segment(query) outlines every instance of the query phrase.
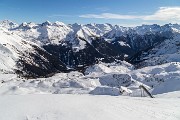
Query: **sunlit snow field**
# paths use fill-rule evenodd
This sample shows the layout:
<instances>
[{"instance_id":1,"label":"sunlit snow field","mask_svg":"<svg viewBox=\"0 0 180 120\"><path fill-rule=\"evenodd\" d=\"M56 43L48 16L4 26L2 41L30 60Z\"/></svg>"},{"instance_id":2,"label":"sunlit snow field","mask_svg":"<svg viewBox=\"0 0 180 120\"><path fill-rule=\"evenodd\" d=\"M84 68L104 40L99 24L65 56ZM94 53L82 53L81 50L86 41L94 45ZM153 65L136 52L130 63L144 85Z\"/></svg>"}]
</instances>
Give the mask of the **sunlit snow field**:
<instances>
[{"instance_id":1,"label":"sunlit snow field","mask_svg":"<svg viewBox=\"0 0 180 120\"><path fill-rule=\"evenodd\" d=\"M133 66L123 61L121 64L108 64L102 63L91 66L85 71L85 75L79 72L61 73L55 74L54 76L47 78L28 79L20 78L14 74L1 74L0 79L1 82L0 87L0 120L72 120L114 120L136 120L140 119L153 120L180 120L180 91L179 82L180 67L179 63L169 63L157 66L141 68L143 69L134 70ZM152 93L155 98L148 97L139 87L139 85L143 85ZM123 90L123 92L119 91Z\"/></svg>"}]
</instances>

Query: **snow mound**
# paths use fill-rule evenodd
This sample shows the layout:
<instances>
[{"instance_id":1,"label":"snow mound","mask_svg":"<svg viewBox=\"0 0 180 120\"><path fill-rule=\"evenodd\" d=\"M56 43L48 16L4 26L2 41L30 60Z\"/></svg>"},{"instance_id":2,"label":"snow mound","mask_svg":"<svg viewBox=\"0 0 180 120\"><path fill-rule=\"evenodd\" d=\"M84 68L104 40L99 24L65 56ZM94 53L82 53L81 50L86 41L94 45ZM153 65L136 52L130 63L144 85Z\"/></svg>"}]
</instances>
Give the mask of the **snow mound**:
<instances>
[{"instance_id":1,"label":"snow mound","mask_svg":"<svg viewBox=\"0 0 180 120\"><path fill-rule=\"evenodd\" d=\"M132 65L124 61L119 62L121 63L102 63L96 64L87 68L85 72L85 75L98 76L101 74L102 75L108 73L117 73L115 72L120 73L125 73L129 72L129 71L134 69Z\"/></svg>"},{"instance_id":2,"label":"snow mound","mask_svg":"<svg viewBox=\"0 0 180 120\"><path fill-rule=\"evenodd\" d=\"M153 66L151 67L147 67L140 69L132 71L131 74L132 78L137 80L153 88L152 93L155 94L160 94L170 92L176 91L180 91L180 85L179 87L180 81L180 63L178 62L171 62L173 63L168 63L160 65Z\"/></svg>"},{"instance_id":3,"label":"snow mound","mask_svg":"<svg viewBox=\"0 0 180 120\"><path fill-rule=\"evenodd\" d=\"M15 74L1 74L0 80L1 84L0 90L0 94L82 94L105 95L111 95L113 96L118 95L131 96L133 97L148 96L144 91L138 87L142 85L150 92L154 95L160 94L177 91L180 91L180 86L179 88L180 80L180 63L167 63L162 65L147 67L141 69L135 70L128 68L123 72L115 72L111 69L115 67L117 71L119 70L120 65L115 66L114 64L111 64L110 67L100 66L106 63L96 64L95 67L99 66L94 73L92 67L87 68L86 74L84 76L81 72L59 73L54 75L54 76L46 78L29 79L27 80L22 78L18 78ZM101 68L99 71L99 67Z\"/></svg>"}]
</instances>

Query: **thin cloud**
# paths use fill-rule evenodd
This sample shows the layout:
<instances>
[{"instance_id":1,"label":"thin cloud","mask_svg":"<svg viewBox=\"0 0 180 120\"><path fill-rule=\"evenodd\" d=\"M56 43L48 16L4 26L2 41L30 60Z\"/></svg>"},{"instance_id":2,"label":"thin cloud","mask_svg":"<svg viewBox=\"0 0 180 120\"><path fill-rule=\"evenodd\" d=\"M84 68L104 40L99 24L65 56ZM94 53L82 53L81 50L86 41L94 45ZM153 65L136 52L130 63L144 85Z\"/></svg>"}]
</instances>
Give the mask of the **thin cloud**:
<instances>
[{"instance_id":1,"label":"thin cloud","mask_svg":"<svg viewBox=\"0 0 180 120\"><path fill-rule=\"evenodd\" d=\"M171 21L176 22L180 22L180 7L176 6L178 7L160 7L155 13L148 15L130 15L116 14L110 13L94 14L89 14L81 15L78 17L85 18L93 18L110 19L123 19L130 20L135 19L148 20L146 21L151 20L168 21L173 22Z\"/></svg>"},{"instance_id":2,"label":"thin cloud","mask_svg":"<svg viewBox=\"0 0 180 120\"><path fill-rule=\"evenodd\" d=\"M180 19L180 7L159 7L161 8L152 15L144 16L143 19L146 20L160 20L164 21L173 20L179 21Z\"/></svg>"},{"instance_id":3,"label":"thin cloud","mask_svg":"<svg viewBox=\"0 0 180 120\"><path fill-rule=\"evenodd\" d=\"M142 17L140 16L126 15L117 14L109 13L104 13L100 14L99 15L97 14L89 14L81 15L78 17L87 18L94 18L109 19L137 19Z\"/></svg>"},{"instance_id":4,"label":"thin cloud","mask_svg":"<svg viewBox=\"0 0 180 120\"><path fill-rule=\"evenodd\" d=\"M76 17L72 15L57 14L52 15L48 16L48 17L52 18L59 17Z\"/></svg>"}]
</instances>

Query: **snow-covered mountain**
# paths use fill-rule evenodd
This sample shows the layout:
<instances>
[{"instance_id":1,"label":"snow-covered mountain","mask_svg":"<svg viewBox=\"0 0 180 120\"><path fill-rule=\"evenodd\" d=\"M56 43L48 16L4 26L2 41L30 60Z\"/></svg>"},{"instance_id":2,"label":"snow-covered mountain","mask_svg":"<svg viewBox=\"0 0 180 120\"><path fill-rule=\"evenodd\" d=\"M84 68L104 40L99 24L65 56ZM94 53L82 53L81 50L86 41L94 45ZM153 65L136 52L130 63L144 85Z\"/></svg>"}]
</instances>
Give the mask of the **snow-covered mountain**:
<instances>
[{"instance_id":1,"label":"snow-covered mountain","mask_svg":"<svg viewBox=\"0 0 180 120\"><path fill-rule=\"evenodd\" d=\"M133 59L134 59L133 61L138 63L137 66L138 67L152 66L156 65L160 65L165 63L174 62L180 62L179 52L180 48L179 46L180 42L180 30L179 32L180 25L176 24L169 24L169 29L171 29L173 34L170 38L165 40L154 46L150 49L145 50L140 52L140 54L135 55Z\"/></svg>"},{"instance_id":2,"label":"snow-covered mountain","mask_svg":"<svg viewBox=\"0 0 180 120\"><path fill-rule=\"evenodd\" d=\"M0 28L0 56L1 54L0 61L0 71L4 73L15 72L24 76L29 75L36 77L35 76L43 75L43 76L47 74L47 72L48 70L50 74L53 70L53 72L62 71L63 69L66 70L66 66L56 57L48 53L37 44L32 42L31 40L27 40L23 37L20 36L20 34L16 34L16 33L11 31L11 28L13 29L17 29L16 28L8 27L8 28L4 26ZM9 26L12 22L7 23L7 21L6 20L6 25ZM1 23L4 24L4 22Z\"/></svg>"},{"instance_id":3,"label":"snow-covered mountain","mask_svg":"<svg viewBox=\"0 0 180 120\"><path fill-rule=\"evenodd\" d=\"M167 24L163 26L155 25L145 25L134 27L133 28L107 24L88 24L84 25L78 24L67 25L60 22L51 23L47 21L41 24L29 23L23 23L19 25L7 20L0 23L0 95L29 94L81 94L104 95L118 96L118 95L134 97L147 96L149 95L143 91L140 86L142 86L148 91L155 97L161 96L172 97L172 96L179 97L180 85L180 59L179 55L180 45L180 25L176 24Z\"/></svg>"},{"instance_id":4,"label":"snow-covered mountain","mask_svg":"<svg viewBox=\"0 0 180 120\"><path fill-rule=\"evenodd\" d=\"M45 76L54 73L63 71L63 72L71 70L79 70L83 71L87 66L92 65L100 61L108 63L122 60L126 60L132 63L140 63L137 65L141 65L147 63L153 65L152 60L158 59L156 57L161 57L158 64L162 63L162 61L167 60L171 62L175 62L174 58L168 53L178 54L178 43L180 27L178 24L167 24L163 26L157 25L145 25L134 27L123 27L118 25L104 24L86 24L84 25L75 23L67 25L61 22L57 22L53 23L47 21L41 24L32 23L23 23L19 25L10 21L6 20L1 22L0 23L0 53L2 57L0 59L0 67L2 72L11 72L16 71L16 73L29 76ZM173 50L169 49L173 46ZM164 51L163 49L167 50L169 51ZM169 46L168 48L167 42Z\"/></svg>"},{"instance_id":5,"label":"snow-covered mountain","mask_svg":"<svg viewBox=\"0 0 180 120\"><path fill-rule=\"evenodd\" d=\"M141 55L136 58L137 59L140 61L142 61L137 65L140 67L151 66L158 65L171 62L180 62L180 35L178 34L176 35L171 39L168 39L157 45L153 48L147 51L143 51Z\"/></svg>"}]
</instances>

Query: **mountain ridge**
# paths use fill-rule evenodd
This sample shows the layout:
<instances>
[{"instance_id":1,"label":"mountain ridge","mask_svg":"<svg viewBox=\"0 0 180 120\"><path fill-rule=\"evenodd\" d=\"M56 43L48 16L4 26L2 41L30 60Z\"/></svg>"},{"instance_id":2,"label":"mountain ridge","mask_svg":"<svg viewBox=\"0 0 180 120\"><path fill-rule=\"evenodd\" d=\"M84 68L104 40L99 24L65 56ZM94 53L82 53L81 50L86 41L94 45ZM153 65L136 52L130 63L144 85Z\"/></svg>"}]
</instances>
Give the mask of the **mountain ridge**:
<instances>
[{"instance_id":1,"label":"mountain ridge","mask_svg":"<svg viewBox=\"0 0 180 120\"><path fill-rule=\"evenodd\" d=\"M1 66L6 67L1 71L13 71L16 69L20 71L26 71L25 73L19 72L17 73L22 73L24 77L26 75L35 77L42 76L46 76L46 74L52 74L52 73L68 71L69 68L76 70L83 69L90 65L94 64L101 61L110 63L111 62L117 62L123 60L125 60L133 64L137 64L142 67L141 63L143 63L145 55L143 57L144 51L150 51L157 46L167 40L174 40L174 37L180 33L180 25L176 24L168 24L161 26L156 24L150 25L145 25L134 27L123 27L118 25L104 24L86 24L84 25L75 23L67 25L61 22L56 22L52 23L48 21L40 24L30 23L25 22L19 25L10 21L6 20L1 22L0 23L0 33L1 44L0 50L2 54L1 62ZM5 51L4 49L10 50L12 54L16 54L16 60L14 60L13 55L10 58L12 59L13 67L6 68L10 64L5 62L9 55ZM17 48L17 45L13 42L17 42L18 46L24 46L28 45L29 47L23 49L21 48ZM4 45L9 44L14 47L12 48ZM33 70L33 67L37 67L37 70ZM56 65L51 62L55 61ZM174 62L173 60L170 61Z\"/></svg>"}]
</instances>

